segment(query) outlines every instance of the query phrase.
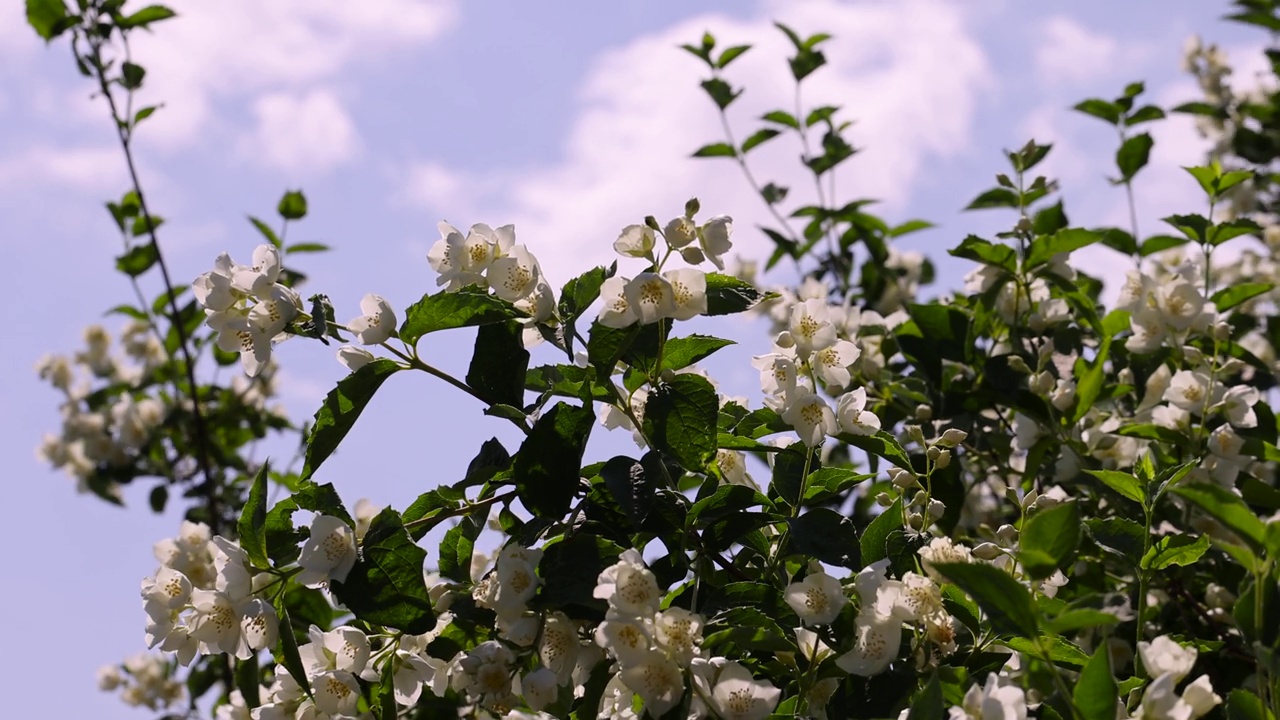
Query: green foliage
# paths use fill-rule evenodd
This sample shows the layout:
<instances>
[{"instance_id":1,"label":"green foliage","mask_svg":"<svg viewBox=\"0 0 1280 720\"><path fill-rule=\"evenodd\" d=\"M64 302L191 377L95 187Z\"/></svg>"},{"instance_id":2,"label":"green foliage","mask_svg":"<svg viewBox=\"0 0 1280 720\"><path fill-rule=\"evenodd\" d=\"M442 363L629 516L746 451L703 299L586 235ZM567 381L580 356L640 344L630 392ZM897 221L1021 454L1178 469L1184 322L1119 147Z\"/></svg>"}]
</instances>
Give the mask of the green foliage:
<instances>
[{"instance_id":1,"label":"green foliage","mask_svg":"<svg viewBox=\"0 0 1280 720\"><path fill-rule=\"evenodd\" d=\"M396 362L383 359L369 363L342 380L326 397L324 403L315 415L314 423L307 439L304 466L301 475L304 479L309 478L332 453L354 425L360 415L382 384L389 376L402 369Z\"/></svg>"}]
</instances>

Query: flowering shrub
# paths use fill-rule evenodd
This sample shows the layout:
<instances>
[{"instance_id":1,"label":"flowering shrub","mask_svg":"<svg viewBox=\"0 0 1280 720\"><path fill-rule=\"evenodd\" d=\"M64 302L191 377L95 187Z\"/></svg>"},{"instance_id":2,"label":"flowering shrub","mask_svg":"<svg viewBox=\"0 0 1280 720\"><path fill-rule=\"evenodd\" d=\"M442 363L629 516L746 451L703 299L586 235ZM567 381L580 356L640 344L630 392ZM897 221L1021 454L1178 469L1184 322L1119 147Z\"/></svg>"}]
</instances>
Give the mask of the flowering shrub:
<instances>
[{"instance_id":1,"label":"flowering shrub","mask_svg":"<svg viewBox=\"0 0 1280 720\"><path fill-rule=\"evenodd\" d=\"M280 230L252 218L263 244L220 255L188 288L172 284L133 162L132 137L154 108L131 109L146 72L128 55L128 34L173 16L160 5L127 12L118 0L28 0L30 24L46 39L69 34L80 69L96 82L116 126L134 186L109 208L126 242L117 268L132 279L155 269L167 289L158 299L114 309L133 320L121 336L127 359L113 355L107 330L91 327L83 354L43 361L39 373L64 395L64 429L40 451L100 497L115 502L119 485L151 477L156 511L179 489L189 511L176 537L156 543L157 570L140 585L150 654L102 671L98 684L154 711L209 696L217 718L577 717L758 719L767 717L1040 718L1270 718L1280 709L1277 423L1269 402L1276 376L1274 162L1279 151L1274 96L1238 97L1223 85L1224 61L1215 48L1189 47L1188 64L1207 96L1173 110L1196 115L1215 142L1211 163L1187 171L1205 193L1204 209L1164 219L1172 234L1071 226L1053 180L1035 173L1051 146L1032 142L1006 155L1010 167L969 208L1007 211L1010 228L991 239L967 236L950 253L977 263L960 288L926 303L917 294L934 276L929 260L891 245L926 222L892 225L833 194L825 178L854 154L836 107L772 111L744 142L729 135L694 154L735 160L773 214L771 267L788 259L804 277L798 287L760 288L745 267L725 273L735 230L730 215L706 217L695 199L668 223L651 216L618 232L615 263L587 270L556 289L512 226L442 224L427 258L438 287L403 310L370 293L344 325L324 294L300 295L303 276L287 264L324 246L283 243L287 225L307 215L300 191L282 197ZM525 435L518 448L484 441L462 480L426 490L405 509L343 504L332 486L311 480L383 385L420 370L456 387ZM304 430L270 407L276 343L331 340L349 371ZM683 331L685 320L747 312L765 314L775 327L755 358L763 400L724 397L697 364L731 341ZM1154 142L1141 127L1166 117L1133 83L1115 100L1087 99L1076 108L1117 128L1116 183L1130 193ZM818 197L784 211L792 191L750 173L750 151L785 134L798 139ZM726 72L747 45L720 49L711 34L685 48L708 66L703 88L724 118L738 95ZM1099 242L1132 259L1133 268L1111 307L1072 252ZM475 350L463 379L434 368L418 351L425 335L475 327ZM250 458L252 445L272 432L303 434L302 468L276 469ZM822 34L805 38L780 25L795 47L789 62L797 87L824 64ZM584 457L596 427L630 431L635 452L606 459ZM1241 0L1240 21L1280 27L1274 3ZM228 387L198 380L200 358L241 369ZM1219 247L1250 235L1266 245L1223 261ZM487 527L502 533L492 558L476 549ZM446 529L437 548L419 545L432 528Z\"/></svg>"}]
</instances>

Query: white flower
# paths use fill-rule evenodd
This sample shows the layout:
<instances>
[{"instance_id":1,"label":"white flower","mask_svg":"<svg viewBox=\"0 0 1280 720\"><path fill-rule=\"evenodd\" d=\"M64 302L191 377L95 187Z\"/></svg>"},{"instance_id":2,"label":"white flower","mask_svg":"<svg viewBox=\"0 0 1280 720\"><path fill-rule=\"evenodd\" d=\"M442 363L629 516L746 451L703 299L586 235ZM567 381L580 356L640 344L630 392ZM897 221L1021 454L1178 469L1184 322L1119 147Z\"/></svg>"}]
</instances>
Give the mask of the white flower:
<instances>
[{"instance_id":1,"label":"white flower","mask_svg":"<svg viewBox=\"0 0 1280 720\"><path fill-rule=\"evenodd\" d=\"M809 573L801 582L792 583L787 586L784 596L787 603L797 614L805 625L828 624L835 620L848 600L844 593L840 581L824 572Z\"/></svg>"},{"instance_id":2,"label":"white flower","mask_svg":"<svg viewBox=\"0 0 1280 720\"><path fill-rule=\"evenodd\" d=\"M640 716L633 708L633 701L634 693L623 681L621 674L613 676L606 685L602 693L597 717L603 720L639 720Z\"/></svg>"},{"instance_id":3,"label":"white flower","mask_svg":"<svg viewBox=\"0 0 1280 720\"><path fill-rule=\"evenodd\" d=\"M1198 415L1202 413L1210 403L1211 379L1206 373L1198 371L1181 370L1174 374L1164 394L1163 399L1182 409Z\"/></svg>"},{"instance_id":4,"label":"white flower","mask_svg":"<svg viewBox=\"0 0 1280 720\"><path fill-rule=\"evenodd\" d=\"M856 435L873 435L882 428L879 418L873 413L865 410L867 397L865 388L860 387L843 395L839 398L836 414L840 431Z\"/></svg>"},{"instance_id":5,"label":"white flower","mask_svg":"<svg viewBox=\"0 0 1280 720\"><path fill-rule=\"evenodd\" d=\"M688 216L680 216L669 221L665 227L664 236L670 246L677 249L683 248L696 240L698 236L697 227Z\"/></svg>"},{"instance_id":6,"label":"white flower","mask_svg":"<svg viewBox=\"0 0 1280 720\"><path fill-rule=\"evenodd\" d=\"M542 710L556 700L558 689L556 674L544 667L526 674L521 680L521 692L530 708L537 712Z\"/></svg>"},{"instance_id":7,"label":"white flower","mask_svg":"<svg viewBox=\"0 0 1280 720\"><path fill-rule=\"evenodd\" d=\"M932 539L928 545L920 548L918 552L923 567L929 577L938 582L942 582L944 578L932 568L935 563L968 563L973 562L972 550L965 545L953 543L948 537L939 537Z\"/></svg>"},{"instance_id":8,"label":"white flower","mask_svg":"<svg viewBox=\"0 0 1280 720\"><path fill-rule=\"evenodd\" d=\"M328 670L336 670L366 677L371 680L377 680L376 670L366 667L370 656L371 649L368 637L358 627L342 626L328 632L324 632L314 625L309 630L310 642L300 647L299 652L308 675L313 676Z\"/></svg>"},{"instance_id":9,"label":"white flower","mask_svg":"<svg viewBox=\"0 0 1280 720\"><path fill-rule=\"evenodd\" d=\"M1001 685L999 677L992 672L988 677L985 686L972 685L965 694L962 707L952 707L949 711L950 720L1027 720L1027 699L1022 688L1012 685Z\"/></svg>"},{"instance_id":10,"label":"white flower","mask_svg":"<svg viewBox=\"0 0 1280 720\"><path fill-rule=\"evenodd\" d=\"M703 622L702 616L677 607L671 607L666 610L655 614L653 622L655 638L659 646L668 652L670 656L680 664L687 666L699 650L702 639L701 634Z\"/></svg>"},{"instance_id":11,"label":"white flower","mask_svg":"<svg viewBox=\"0 0 1280 720\"><path fill-rule=\"evenodd\" d=\"M257 324L244 317L229 317L218 328L217 346L224 352L240 352L242 366L247 376L256 377L270 360L272 336Z\"/></svg>"},{"instance_id":12,"label":"white flower","mask_svg":"<svg viewBox=\"0 0 1280 720\"><path fill-rule=\"evenodd\" d=\"M712 218L698 230L698 238L703 254L720 270L724 270L723 256L731 249L732 245L730 238L732 231L732 218L726 215L720 215Z\"/></svg>"},{"instance_id":13,"label":"white flower","mask_svg":"<svg viewBox=\"0 0 1280 720\"><path fill-rule=\"evenodd\" d=\"M259 295L259 300L249 311L248 318L251 322L261 328L266 335L273 338L284 330L288 323L298 315L302 303L296 292L280 284L273 284Z\"/></svg>"},{"instance_id":14,"label":"white flower","mask_svg":"<svg viewBox=\"0 0 1280 720\"><path fill-rule=\"evenodd\" d=\"M654 273L644 271L626 284L624 292L629 308L636 314L642 324L648 324L673 315L675 311L675 303L672 286L668 280Z\"/></svg>"},{"instance_id":15,"label":"white flower","mask_svg":"<svg viewBox=\"0 0 1280 720\"><path fill-rule=\"evenodd\" d=\"M768 395L780 400L784 405L786 400L797 388L798 378L797 368L794 358L780 353L775 353L753 357L752 365L760 370L760 379L762 390Z\"/></svg>"},{"instance_id":16,"label":"white flower","mask_svg":"<svg viewBox=\"0 0 1280 720\"><path fill-rule=\"evenodd\" d=\"M333 580L344 582L357 560L357 550L354 532L346 522L333 516L318 514L312 521L309 539L303 544L298 563L302 570L296 578L300 584L315 587Z\"/></svg>"},{"instance_id":17,"label":"white flower","mask_svg":"<svg viewBox=\"0 0 1280 720\"><path fill-rule=\"evenodd\" d=\"M619 328L627 327L639 320L626 295L626 287L630 281L626 278L615 276L605 280L601 285L600 294L602 307L597 320L606 327Z\"/></svg>"},{"instance_id":18,"label":"white flower","mask_svg":"<svg viewBox=\"0 0 1280 720\"><path fill-rule=\"evenodd\" d=\"M844 387L850 382L851 378L848 367L857 361L861 353L860 349L851 342L844 340L837 340L834 344L821 350L815 351L811 357L810 362L817 375L827 384L840 388Z\"/></svg>"},{"instance_id":19,"label":"white flower","mask_svg":"<svg viewBox=\"0 0 1280 720\"><path fill-rule=\"evenodd\" d=\"M814 352L834 345L837 341L836 328L829 318L829 308L823 300L811 299L797 304L793 307L788 328L799 356L807 357Z\"/></svg>"},{"instance_id":20,"label":"white flower","mask_svg":"<svg viewBox=\"0 0 1280 720\"><path fill-rule=\"evenodd\" d=\"M838 434L838 429L835 414L825 399L815 393L806 391L789 399L781 415L782 419L793 427L803 442L810 447L820 445L826 436Z\"/></svg>"},{"instance_id":21,"label":"white flower","mask_svg":"<svg viewBox=\"0 0 1280 720\"><path fill-rule=\"evenodd\" d=\"M678 704L684 695L684 681L682 669L671 660L662 651L648 651L637 664L623 669L619 674L623 683L643 700L645 711L654 718L660 717Z\"/></svg>"},{"instance_id":22,"label":"white flower","mask_svg":"<svg viewBox=\"0 0 1280 720\"><path fill-rule=\"evenodd\" d=\"M232 286L229 273L215 269L201 275L193 281L192 288L193 294L201 306L210 311L219 312L227 310L238 301L239 297ZM227 268L231 268L231 260L224 252L219 258L220 262L224 260Z\"/></svg>"},{"instance_id":23,"label":"white flower","mask_svg":"<svg viewBox=\"0 0 1280 720\"><path fill-rule=\"evenodd\" d=\"M613 246L616 252L626 257L645 258L651 258L656 241L656 236L653 230L645 225L634 224L624 227Z\"/></svg>"},{"instance_id":24,"label":"white flower","mask_svg":"<svg viewBox=\"0 0 1280 720\"><path fill-rule=\"evenodd\" d=\"M592 595L596 598L606 600L614 610L625 616L649 618L657 611L661 595L654 575L646 566L640 553L634 549L628 549L621 554L618 562L603 571L598 578L598 583Z\"/></svg>"},{"instance_id":25,"label":"white flower","mask_svg":"<svg viewBox=\"0 0 1280 720\"><path fill-rule=\"evenodd\" d=\"M366 350L349 345L345 345L338 348L336 355L338 359L349 371L354 372L375 359L374 355Z\"/></svg>"},{"instance_id":26,"label":"white flower","mask_svg":"<svg viewBox=\"0 0 1280 720\"><path fill-rule=\"evenodd\" d=\"M484 285L485 281L481 272L488 266L483 266L478 270L474 270L470 260L471 255L468 251L469 237L465 237L453 226L443 221L437 224L442 237L429 249L428 260L434 270L438 271L437 285L448 285L446 291L454 291L470 285ZM477 241L484 242L483 236L476 233L473 227L473 243Z\"/></svg>"},{"instance_id":27,"label":"white flower","mask_svg":"<svg viewBox=\"0 0 1280 720\"><path fill-rule=\"evenodd\" d=\"M684 268L665 272L661 276L667 281L671 289L672 303L671 317L677 320L687 320L707 312L706 278L705 273L695 268Z\"/></svg>"},{"instance_id":28,"label":"white flower","mask_svg":"<svg viewBox=\"0 0 1280 720\"><path fill-rule=\"evenodd\" d=\"M642 621L621 616L613 616L608 618L597 627L594 637L597 645L609 651L623 668L641 663L651 648L651 633Z\"/></svg>"},{"instance_id":29,"label":"white flower","mask_svg":"<svg viewBox=\"0 0 1280 720\"><path fill-rule=\"evenodd\" d=\"M761 720L770 715L780 699L780 690L768 682L754 679L750 672L739 663L729 662L721 669L712 693L712 700L720 717L724 720Z\"/></svg>"},{"instance_id":30,"label":"white flower","mask_svg":"<svg viewBox=\"0 0 1280 720\"><path fill-rule=\"evenodd\" d=\"M366 294L360 302L361 316L350 321L347 326L361 344L368 345L375 345L384 342L394 334L397 321L395 312L387 300L377 294Z\"/></svg>"},{"instance_id":31,"label":"white flower","mask_svg":"<svg viewBox=\"0 0 1280 720\"><path fill-rule=\"evenodd\" d=\"M1153 677L1167 673L1175 677L1175 684L1187 676L1195 662L1198 651L1194 648L1185 648L1167 635L1162 635L1149 642L1143 641L1138 643L1138 651L1144 667L1148 675Z\"/></svg>"},{"instance_id":32,"label":"white flower","mask_svg":"<svg viewBox=\"0 0 1280 720\"><path fill-rule=\"evenodd\" d=\"M1238 385L1227 390L1221 402L1223 413L1231 425L1238 428L1252 428L1257 426L1257 417L1253 407L1262 398L1259 392L1255 387L1244 385Z\"/></svg>"},{"instance_id":33,"label":"white flower","mask_svg":"<svg viewBox=\"0 0 1280 720\"><path fill-rule=\"evenodd\" d=\"M557 683L563 686L569 682L577 661L580 649L577 631L572 621L562 612L548 613L542 629L542 637L539 652L539 658L545 667L554 673Z\"/></svg>"},{"instance_id":34,"label":"white flower","mask_svg":"<svg viewBox=\"0 0 1280 720\"><path fill-rule=\"evenodd\" d=\"M837 665L846 672L863 677L869 677L883 672L897 656L901 643L902 624L900 620L892 617L881 617L873 613L859 613L856 639L853 649L836 659Z\"/></svg>"},{"instance_id":35,"label":"white flower","mask_svg":"<svg viewBox=\"0 0 1280 720\"><path fill-rule=\"evenodd\" d=\"M231 285L237 290L262 298L273 284L277 283L282 267L282 262L279 249L269 244L263 244L254 249L253 256L253 264L249 266L235 266L230 275Z\"/></svg>"},{"instance_id":36,"label":"white flower","mask_svg":"<svg viewBox=\"0 0 1280 720\"><path fill-rule=\"evenodd\" d=\"M326 671L313 678L311 684L313 692L315 708L321 712L331 716L350 716L355 715L360 695L360 689L355 677L351 673L343 671ZM302 717L304 711L301 707L297 717Z\"/></svg>"},{"instance_id":37,"label":"white flower","mask_svg":"<svg viewBox=\"0 0 1280 720\"><path fill-rule=\"evenodd\" d=\"M510 253L494 260L488 270L488 279L497 296L512 303L528 296L535 290L542 275L538 262L522 244L512 247Z\"/></svg>"},{"instance_id":38,"label":"white flower","mask_svg":"<svg viewBox=\"0 0 1280 720\"><path fill-rule=\"evenodd\" d=\"M1182 694L1182 701L1191 708L1191 718L1198 718L1208 713L1215 706L1222 702L1222 698L1214 692L1208 675L1201 675L1185 687Z\"/></svg>"}]
</instances>

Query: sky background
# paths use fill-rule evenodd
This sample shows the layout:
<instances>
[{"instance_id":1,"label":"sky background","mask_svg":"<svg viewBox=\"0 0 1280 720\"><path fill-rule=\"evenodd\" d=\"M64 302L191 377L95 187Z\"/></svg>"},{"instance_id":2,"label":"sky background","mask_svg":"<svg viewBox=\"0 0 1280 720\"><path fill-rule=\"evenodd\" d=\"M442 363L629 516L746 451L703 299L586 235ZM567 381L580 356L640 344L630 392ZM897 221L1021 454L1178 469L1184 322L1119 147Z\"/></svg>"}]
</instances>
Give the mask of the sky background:
<instances>
[{"instance_id":1,"label":"sky background","mask_svg":"<svg viewBox=\"0 0 1280 720\"><path fill-rule=\"evenodd\" d=\"M770 22L781 19L802 33L829 32L828 65L806 82L806 104L843 104L859 154L839 170L840 196L878 198L880 213L893 224L919 216L938 225L899 244L934 256L942 288L958 286L970 264L944 255L969 232L992 233L1013 220L996 212L962 214L960 209L1007 167L1000 151L1034 139L1055 144L1043 170L1062 181L1067 211L1076 225L1128 225L1123 193L1108 184L1117 138L1103 123L1068 110L1086 96L1114 97L1130 81L1147 80L1148 100L1167 107L1197 97L1194 83L1178 69L1184 41L1197 32L1227 48L1239 83L1250 84L1261 65L1261 33L1219 21L1228 4L1203 0L888 2L689 0L529 3L488 0L279 0L271 3L225 0L217 3L173 2L180 16L135 41L134 60L149 69L140 104L165 104L139 131L137 155L150 206L168 221L159 235L178 283L208 270L221 250L245 262L259 241L244 215L270 217L284 188L304 188L312 214L290 230L289 240L326 242L335 250L293 263L312 277L306 291L329 294L341 321L357 315L360 296L376 291L401 309L436 287L425 256L438 222L510 224L556 282L611 260L617 230L651 213L665 222L696 194L706 213L736 217L735 249L745 257L766 257L767 241L753 227L765 214L730 161L688 159L694 148L720 139L719 119L698 86L705 68L676 46L711 30L723 44L757 45L730 68L727 79L748 90L729 111L739 139L755 130L762 112L793 106L785 40ZM42 354L80 350L82 328L133 296L127 281L111 270L121 242L102 204L128 189L104 105L76 72L65 41L46 47L26 25L18 2L0 12L0 231L13 296L0 310L7 335L0 358L0 449L9 460L7 521L0 525L0 546L11 549L0 612L8 622L5 675L13 685L5 716L147 718L95 689L94 670L144 648L138 581L156 568L150 545L178 530L179 503L161 517L146 510L146 484L126 490L127 511L75 493L74 482L35 459L40 436L58 428L57 394L37 380L33 367ZM439 483L457 481L481 441L496 435L513 449L519 439L462 394L424 375L392 379L316 479L334 484L350 507L361 496L400 508ZM1155 235L1162 215L1199 209L1200 191L1178 166L1200 162L1204 146L1187 120L1155 124L1153 161L1135 182L1141 229ZM344 371L329 348L295 339L280 347L281 401L295 420L309 417ZM719 355L712 370L730 394L753 392L757 375L747 361L770 345L760 324L741 319L689 326L742 341ZM794 142L779 138L751 155L758 177L800 187ZM472 336L463 332L429 337L419 348L428 360L463 375ZM1090 249L1074 256L1079 269L1113 278L1125 263L1106 249ZM626 451L626 437L619 433L593 438L589 461Z\"/></svg>"}]
</instances>

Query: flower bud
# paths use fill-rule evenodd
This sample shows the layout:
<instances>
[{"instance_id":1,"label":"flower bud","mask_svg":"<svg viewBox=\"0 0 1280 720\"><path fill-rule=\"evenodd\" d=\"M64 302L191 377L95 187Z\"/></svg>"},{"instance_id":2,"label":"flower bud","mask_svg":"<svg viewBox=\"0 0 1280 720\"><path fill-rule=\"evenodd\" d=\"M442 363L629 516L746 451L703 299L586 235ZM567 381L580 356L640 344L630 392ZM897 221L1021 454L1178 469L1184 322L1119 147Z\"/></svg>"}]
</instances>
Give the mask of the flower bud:
<instances>
[{"instance_id":1,"label":"flower bud","mask_svg":"<svg viewBox=\"0 0 1280 720\"><path fill-rule=\"evenodd\" d=\"M1056 383L1055 379L1052 374L1046 371L1042 371L1031 376L1028 380L1028 386L1030 390L1038 395L1047 395L1054 387Z\"/></svg>"},{"instance_id":2,"label":"flower bud","mask_svg":"<svg viewBox=\"0 0 1280 720\"><path fill-rule=\"evenodd\" d=\"M1120 369L1117 374L1117 379L1120 384L1129 385L1133 385L1135 381L1134 375L1131 369L1127 367Z\"/></svg>"},{"instance_id":3,"label":"flower bud","mask_svg":"<svg viewBox=\"0 0 1280 720\"><path fill-rule=\"evenodd\" d=\"M783 349L794 347L794 339L789 331L781 331L775 339L775 344L780 348L785 348Z\"/></svg>"},{"instance_id":4,"label":"flower bud","mask_svg":"<svg viewBox=\"0 0 1280 720\"><path fill-rule=\"evenodd\" d=\"M943 449L936 445L928 447L926 451L927 458L931 461L936 461L938 457L941 453Z\"/></svg>"},{"instance_id":5,"label":"flower bud","mask_svg":"<svg viewBox=\"0 0 1280 720\"><path fill-rule=\"evenodd\" d=\"M929 500L927 511L928 515L932 520L936 520L942 517L946 511L946 507L944 503L936 499Z\"/></svg>"},{"instance_id":6,"label":"flower bud","mask_svg":"<svg viewBox=\"0 0 1280 720\"><path fill-rule=\"evenodd\" d=\"M990 542L984 542L977 545L973 548L972 553L977 558L988 561L996 559L1003 554L1002 548Z\"/></svg>"},{"instance_id":7,"label":"flower bud","mask_svg":"<svg viewBox=\"0 0 1280 720\"><path fill-rule=\"evenodd\" d=\"M1039 499L1040 495L1035 489L1033 489L1024 495L1021 502L1021 506L1024 510L1029 508Z\"/></svg>"},{"instance_id":8,"label":"flower bud","mask_svg":"<svg viewBox=\"0 0 1280 720\"><path fill-rule=\"evenodd\" d=\"M918 483L914 474L902 468L894 467L887 470L891 481L899 489L906 490L915 487Z\"/></svg>"},{"instance_id":9,"label":"flower bud","mask_svg":"<svg viewBox=\"0 0 1280 720\"><path fill-rule=\"evenodd\" d=\"M911 506L922 506L928 501L928 494L923 490L916 492L909 504Z\"/></svg>"},{"instance_id":10,"label":"flower bud","mask_svg":"<svg viewBox=\"0 0 1280 720\"><path fill-rule=\"evenodd\" d=\"M1224 609L1229 609L1233 607L1237 598L1231 591L1224 587L1215 583L1210 583L1206 589L1205 596L1205 600L1206 604L1213 608Z\"/></svg>"},{"instance_id":11,"label":"flower bud","mask_svg":"<svg viewBox=\"0 0 1280 720\"><path fill-rule=\"evenodd\" d=\"M935 467L938 469L944 469L949 466L952 456L950 450L942 449L936 458L934 458Z\"/></svg>"},{"instance_id":12,"label":"flower bud","mask_svg":"<svg viewBox=\"0 0 1280 720\"><path fill-rule=\"evenodd\" d=\"M697 265L701 263L705 260L705 256L700 247L693 245L680 249L680 254L683 260L690 265Z\"/></svg>"},{"instance_id":13,"label":"flower bud","mask_svg":"<svg viewBox=\"0 0 1280 720\"><path fill-rule=\"evenodd\" d=\"M918 404L915 410L914 417L919 422L928 422L932 417L933 412L931 406L924 404Z\"/></svg>"},{"instance_id":14,"label":"flower bud","mask_svg":"<svg viewBox=\"0 0 1280 720\"><path fill-rule=\"evenodd\" d=\"M918 425L906 425L906 432L909 438L921 445L925 445L925 437L922 428Z\"/></svg>"},{"instance_id":15,"label":"flower bud","mask_svg":"<svg viewBox=\"0 0 1280 720\"><path fill-rule=\"evenodd\" d=\"M1182 350L1186 362L1191 365L1196 366L1202 365L1204 362L1204 355L1199 349L1189 345L1183 345Z\"/></svg>"},{"instance_id":16,"label":"flower bud","mask_svg":"<svg viewBox=\"0 0 1280 720\"><path fill-rule=\"evenodd\" d=\"M1027 233L1032 231L1033 227L1032 221L1024 214L1019 220L1016 226L1016 229L1021 232Z\"/></svg>"},{"instance_id":17,"label":"flower bud","mask_svg":"<svg viewBox=\"0 0 1280 720\"><path fill-rule=\"evenodd\" d=\"M920 531L924 526L923 516L918 512L913 512L908 514L907 518L906 518L908 526L914 530Z\"/></svg>"},{"instance_id":18,"label":"flower bud","mask_svg":"<svg viewBox=\"0 0 1280 720\"><path fill-rule=\"evenodd\" d=\"M663 370L660 374L660 380L664 383L670 383L675 379L676 375L675 371L669 368Z\"/></svg>"},{"instance_id":19,"label":"flower bud","mask_svg":"<svg viewBox=\"0 0 1280 720\"><path fill-rule=\"evenodd\" d=\"M877 504L883 507L888 507L892 505L894 501L894 498L886 492L878 493L875 498Z\"/></svg>"},{"instance_id":20,"label":"flower bud","mask_svg":"<svg viewBox=\"0 0 1280 720\"><path fill-rule=\"evenodd\" d=\"M1007 360L1009 367L1016 372L1027 374L1031 374L1031 371L1022 357L1017 355L1010 355Z\"/></svg>"},{"instance_id":21,"label":"flower bud","mask_svg":"<svg viewBox=\"0 0 1280 720\"><path fill-rule=\"evenodd\" d=\"M1004 494L1005 499L1010 502L1016 504L1020 504L1020 499L1016 487L1006 487Z\"/></svg>"},{"instance_id":22,"label":"flower bud","mask_svg":"<svg viewBox=\"0 0 1280 720\"><path fill-rule=\"evenodd\" d=\"M1016 528L1009 524L1006 524L999 527L996 532L998 538L1007 546L1011 546L1017 542L1019 534Z\"/></svg>"},{"instance_id":23,"label":"flower bud","mask_svg":"<svg viewBox=\"0 0 1280 720\"><path fill-rule=\"evenodd\" d=\"M949 428L942 434L937 443L947 447L954 447L959 445L964 442L968 435L966 432L955 428Z\"/></svg>"},{"instance_id":24,"label":"flower bud","mask_svg":"<svg viewBox=\"0 0 1280 720\"><path fill-rule=\"evenodd\" d=\"M1219 322L1214 324L1212 331L1213 338L1217 341L1222 342L1227 340L1230 338L1232 330L1231 326L1225 322Z\"/></svg>"}]
</instances>

